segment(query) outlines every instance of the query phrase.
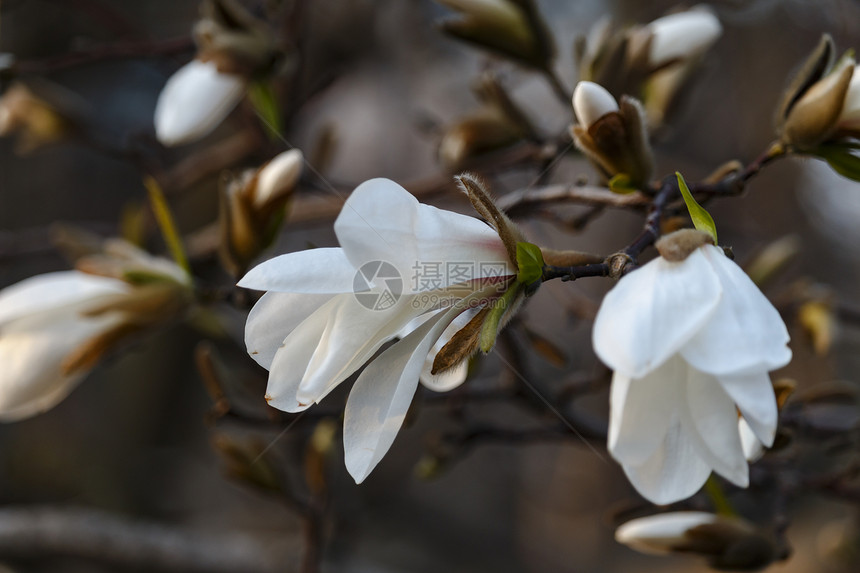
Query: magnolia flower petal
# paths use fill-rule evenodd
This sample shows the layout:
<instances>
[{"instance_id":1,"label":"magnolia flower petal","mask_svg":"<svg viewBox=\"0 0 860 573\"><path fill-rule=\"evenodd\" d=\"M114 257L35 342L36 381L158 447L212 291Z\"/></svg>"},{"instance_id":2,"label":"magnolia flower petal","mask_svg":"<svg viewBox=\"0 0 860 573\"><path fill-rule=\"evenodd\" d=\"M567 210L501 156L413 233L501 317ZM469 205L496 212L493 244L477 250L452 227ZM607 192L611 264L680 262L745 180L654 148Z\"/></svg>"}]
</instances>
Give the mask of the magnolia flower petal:
<instances>
[{"instance_id":1,"label":"magnolia flower petal","mask_svg":"<svg viewBox=\"0 0 860 573\"><path fill-rule=\"evenodd\" d=\"M426 355L454 318L469 307L469 302L490 294L490 288L471 295L453 307L432 317L411 333L377 357L359 376L349 396L344 413L344 443L346 468L357 483L361 483L375 467L391 446L402 424L418 384L418 380Z\"/></svg>"},{"instance_id":2,"label":"magnolia flower petal","mask_svg":"<svg viewBox=\"0 0 860 573\"><path fill-rule=\"evenodd\" d=\"M687 531L698 526L715 523L719 518L714 514L705 512L690 512L686 511L660 514L634 519L625 523L616 529L615 537L617 541L643 553L659 555L672 552L674 548L688 540L685 535Z\"/></svg>"},{"instance_id":3,"label":"magnolia flower petal","mask_svg":"<svg viewBox=\"0 0 860 573\"><path fill-rule=\"evenodd\" d=\"M662 364L688 342L712 316L718 305L722 291L718 277L701 250L697 249L683 262L677 263L658 258L622 278L603 300L594 323L593 346L600 359L614 370L633 378L641 378Z\"/></svg>"},{"instance_id":4,"label":"magnolia flower petal","mask_svg":"<svg viewBox=\"0 0 860 573\"><path fill-rule=\"evenodd\" d=\"M637 466L623 465L624 472L637 491L645 498L653 503L660 505L672 503L692 496L704 484L711 472L711 468L698 456L696 443L682 428L679 418L675 417L666 434L662 445L646 463Z\"/></svg>"},{"instance_id":5,"label":"magnolia flower petal","mask_svg":"<svg viewBox=\"0 0 860 573\"><path fill-rule=\"evenodd\" d=\"M62 365L66 357L92 338L120 323L123 316L110 313L84 319L80 316L78 307L73 305L57 310L36 313L5 324L0 335L0 403L0 421L9 422L32 416L52 408L69 394L89 371L85 369L67 373Z\"/></svg>"},{"instance_id":6,"label":"magnolia flower petal","mask_svg":"<svg viewBox=\"0 0 860 573\"><path fill-rule=\"evenodd\" d=\"M341 248L317 248L285 254L266 261L253 268L237 283L240 287L258 290L300 293L349 293L354 292L357 269L352 266Z\"/></svg>"},{"instance_id":7,"label":"magnolia flower petal","mask_svg":"<svg viewBox=\"0 0 860 573\"><path fill-rule=\"evenodd\" d=\"M173 146L191 142L201 138L218 126L243 97L246 89L246 81L239 75L218 73L216 63L193 60L173 74L168 80L158 98L154 117L156 136L161 143L167 146Z\"/></svg>"},{"instance_id":8,"label":"magnolia flower petal","mask_svg":"<svg viewBox=\"0 0 860 573\"><path fill-rule=\"evenodd\" d=\"M342 294L335 297L314 312L285 338L281 347L276 351L271 367L267 392L270 405L286 411L296 411L320 400L367 361L387 341L393 338L408 321L424 309L413 307L413 300L403 296L394 307L383 310L372 310L360 304L353 294Z\"/></svg>"},{"instance_id":9,"label":"magnolia flower petal","mask_svg":"<svg viewBox=\"0 0 860 573\"><path fill-rule=\"evenodd\" d=\"M386 179L374 179L360 184L350 196L335 223L335 232L346 255L355 268L374 261L384 261L394 265L402 276L404 292L425 292L464 282L474 278L509 276L516 274L507 257L506 251L497 233L491 228L477 219L419 203L416 198L396 183Z\"/></svg>"},{"instance_id":10,"label":"magnolia flower petal","mask_svg":"<svg viewBox=\"0 0 860 573\"><path fill-rule=\"evenodd\" d=\"M755 434L745 419L741 417L738 421L738 428L742 446L746 459L751 463L755 462L763 456L765 452L764 446Z\"/></svg>"},{"instance_id":11,"label":"magnolia flower petal","mask_svg":"<svg viewBox=\"0 0 860 573\"><path fill-rule=\"evenodd\" d=\"M722 27L719 20L713 13L706 9L695 9L666 16L653 21L645 28L653 34L650 46L649 63L656 68L673 60L696 57L708 49L722 35Z\"/></svg>"},{"instance_id":12,"label":"magnolia flower petal","mask_svg":"<svg viewBox=\"0 0 860 573\"><path fill-rule=\"evenodd\" d=\"M769 377L766 372L750 373L752 374L719 376L718 380L724 389L732 399L756 436L767 447L772 446L777 426L778 410L775 394Z\"/></svg>"},{"instance_id":13,"label":"magnolia flower petal","mask_svg":"<svg viewBox=\"0 0 860 573\"><path fill-rule=\"evenodd\" d=\"M791 360L791 351L786 345L789 340L787 329L778 312L747 275L717 247L707 245L700 249L710 262L722 285L724 294L711 318L681 350L681 354L698 370L716 375L775 369L786 365Z\"/></svg>"},{"instance_id":14,"label":"magnolia flower petal","mask_svg":"<svg viewBox=\"0 0 860 573\"><path fill-rule=\"evenodd\" d=\"M738 417L734 403L724 390L717 379L709 375L690 368L687 381L682 390L686 395L687 408L682 409L681 416L682 424L700 445L699 454L705 462L721 475L739 487L747 487L749 483L748 466L744 453L738 429Z\"/></svg>"},{"instance_id":15,"label":"magnolia flower petal","mask_svg":"<svg viewBox=\"0 0 860 573\"><path fill-rule=\"evenodd\" d=\"M267 292L257 302L248 315L245 330L245 341L248 354L263 368L270 369L276 352L280 349L286 337L300 324L314 312L330 300L335 295L327 294L316 294Z\"/></svg>"},{"instance_id":16,"label":"magnolia flower petal","mask_svg":"<svg viewBox=\"0 0 860 573\"><path fill-rule=\"evenodd\" d=\"M54 309L107 295L127 293L131 288L125 283L116 279L92 275L76 271L61 271L33 276L3 289L0 293L0 330L4 324L33 313Z\"/></svg>"},{"instance_id":17,"label":"magnolia flower petal","mask_svg":"<svg viewBox=\"0 0 860 573\"><path fill-rule=\"evenodd\" d=\"M681 386L687 375L687 367L683 360L675 356L641 379L632 379L619 372L614 373L610 393L610 417L608 443L608 449L613 457L624 465L639 465L645 463L661 445L677 408L683 407Z\"/></svg>"},{"instance_id":18,"label":"magnolia flower petal","mask_svg":"<svg viewBox=\"0 0 860 573\"><path fill-rule=\"evenodd\" d=\"M608 113L617 112L619 108L617 101L608 91L599 84L589 81L580 81L575 88L572 99L572 104L578 123L587 128Z\"/></svg>"},{"instance_id":19,"label":"magnolia flower petal","mask_svg":"<svg viewBox=\"0 0 860 573\"><path fill-rule=\"evenodd\" d=\"M839 126L841 129L854 130L860 130L860 66L855 66L845 99L843 105L839 120Z\"/></svg>"}]
</instances>

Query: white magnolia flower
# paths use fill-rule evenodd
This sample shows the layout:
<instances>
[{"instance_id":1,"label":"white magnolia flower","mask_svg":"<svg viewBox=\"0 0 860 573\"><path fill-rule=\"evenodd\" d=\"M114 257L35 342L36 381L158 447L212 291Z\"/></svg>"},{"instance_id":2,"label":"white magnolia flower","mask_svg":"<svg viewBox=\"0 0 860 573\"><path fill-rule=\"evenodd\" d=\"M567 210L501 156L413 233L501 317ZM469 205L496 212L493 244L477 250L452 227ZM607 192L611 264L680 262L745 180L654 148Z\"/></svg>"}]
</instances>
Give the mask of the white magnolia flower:
<instances>
[{"instance_id":1,"label":"white magnolia flower","mask_svg":"<svg viewBox=\"0 0 860 573\"><path fill-rule=\"evenodd\" d=\"M837 130L842 131L860 133L860 70L860 66L855 65L844 101L842 110L837 125Z\"/></svg>"},{"instance_id":2,"label":"white magnolia flower","mask_svg":"<svg viewBox=\"0 0 860 573\"><path fill-rule=\"evenodd\" d=\"M399 336L404 337L376 358L359 376L349 395L345 411L344 440L347 468L358 484L363 481L388 450L400 428L420 379L433 390L446 390L463 381L456 372L440 377L421 376L428 358L442 335L468 306L495 298L516 275L498 233L479 220L419 203L413 196L391 180L375 179L359 185L346 202L334 226L341 248L321 248L281 255L254 268L239 282L240 286L267 291L251 311L246 325L246 342L249 355L270 372L266 398L272 406L288 412L299 412L320 400L363 365L387 342ZM458 302L440 310L440 302Z\"/></svg>"},{"instance_id":3,"label":"white magnolia flower","mask_svg":"<svg viewBox=\"0 0 860 573\"><path fill-rule=\"evenodd\" d=\"M766 446L772 445L777 423L777 406L768 371L784 366L791 359L786 328L779 314L744 272L716 247L707 245L695 249L686 259L675 263L659 257L621 279L604 299L594 324L593 339L596 354L613 369L608 447L638 491L654 503L665 504L689 497L700 488L713 470L743 488L748 484L748 467L738 425L738 409L756 438Z\"/></svg>"},{"instance_id":4,"label":"white magnolia flower","mask_svg":"<svg viewBox=\"0 0 860 573\"><path fill-rule=\"evenodd\" d=\"M214 60L205 62L195 59L181 68L170 77L159 96L154 117L156 136L164 146L174 146L196 141L214 130L243 98L246 90L247 80L239 75L219 72Z\"/></svg>"},{"instance_id":5,"label":"white magnolia flower","mask_svg":"<svg viewBox=\"0 0 860 573\"><path fill-rule=\"evenodd\" d=\"M616 541L642 553L659 555L670 553L688 544L690 540L687 536L688 531L699 526L715 524L720 519L717 515L705 512L674 512L654 515L630 520L616 529L615 536Z\"/></svg>"},{"instance_id":6,"label":"white magnolia flower","mask_svg":"<svg viewBox=\"0 0 860 573\"><path fill-rule=\"evenodd\" d=\"M123 265L123 269L145 279L145 285L137 286L128 281L74 270L37 275L0 290L0 383L0 421L15 421L46 411L64 399L95 365L101 357L128 336L148 327L168 321L184 309L187 302L188 277L179 267L163 259L157 259L123 242L108 242L107 253L91 257L86 264L106 272Z\"/></svg>"}]
</instances>

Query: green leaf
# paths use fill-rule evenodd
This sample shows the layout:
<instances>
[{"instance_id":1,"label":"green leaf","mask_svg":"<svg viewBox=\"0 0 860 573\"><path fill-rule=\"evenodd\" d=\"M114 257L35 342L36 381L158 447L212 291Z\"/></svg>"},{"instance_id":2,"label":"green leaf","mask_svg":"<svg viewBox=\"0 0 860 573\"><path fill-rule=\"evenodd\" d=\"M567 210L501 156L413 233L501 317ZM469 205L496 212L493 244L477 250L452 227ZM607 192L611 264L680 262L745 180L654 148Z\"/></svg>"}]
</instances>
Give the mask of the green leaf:
<instances>
[{"instance_id":1,"label":"green leaf","mask_svg":"<svg viewBox=\"0 0 860 573\"><path fill-rule=\"evenodd\" d=\"M716 227L713 219L709 213L695 201L682 175L678 172L676 172L679 188L682 194L694 225L696 229L709 233L714 238L714 244L718 244Z\"/></svg>"},{"instance_id":2,"label":"green leaf","mask_svg":"<svg viewBox=\"0 0 860 573\"><path fill-rule=\"evenodd\" d=\"M848 144L834 144L822 145L813 150L813 154L825 160L836 172L845 177L855 181L860 181L860 156L853 152L859 148L856 144L846 143Z\"/></svg>"},{"instance_id":3,"label":"green leaf","mask_svg":"<svg viewBox=\"0 0 860 573\"><path fill-rule=\"evenodd\" d=\"M631 177L625 173L618 173L609 180L608 187L612 192L620 194L628 194L637 190L636 186L633 186Z\"/></svg>"},{"instance_id":4,"label":"green leaf","mask_svg":"<svg viewBox=\"0 0 860 573\"><path fill-rule=\"evenodd\" d=\"M175 222L169 205L159 184L153 177L147 176L144 180L144 185L147 189L151 207L162 234L164 240L175 262L191 276L191 270L181 237Z\"/></svg>"},{"instance_id":5,"label":"green leaf","mask_svg":"<svg viewBox=\"0 0 860 573\"><path fill-rule=\"evenodd\" d=\"M517 277L517 281L526 285L530 285L541 278L543 274L544 261L540 248L533 244L526 242L518 242L516 245L516 256L519 271Z\"/></svg>"},{"instance_id":6,"label":"green leaf","mask_svg":"<svg viewBox=\"0 0 860 573\"><path fill-rule=\"evenodd\" d=\"M249 89L249 95L252 103L258 116L265 127L271 139L278 140L281 138L281 122L280 111L276 95L269 81L259 80L252 83Z\"/></svg>"}]
</instances>

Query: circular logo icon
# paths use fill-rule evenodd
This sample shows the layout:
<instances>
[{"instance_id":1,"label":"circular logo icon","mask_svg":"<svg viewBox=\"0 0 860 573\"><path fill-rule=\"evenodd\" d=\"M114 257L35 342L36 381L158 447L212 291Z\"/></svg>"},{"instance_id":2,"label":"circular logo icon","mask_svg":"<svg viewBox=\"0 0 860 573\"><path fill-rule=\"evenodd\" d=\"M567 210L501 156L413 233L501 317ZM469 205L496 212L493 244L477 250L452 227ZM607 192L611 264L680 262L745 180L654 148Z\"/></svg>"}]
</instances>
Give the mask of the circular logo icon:
<instances>
[{"instance_id":1,"label":"circular logo icon","mask_svg":"<svg viewBox=\"0 0 860 573\"><path fill-rule=\"evenodd\" d=\"M403 291L403 281L397 269L390 263L383 261L371 261L361 266L356 273L353 282L354 294L359 303L371 310L385 310L392 307L400 297Z\"/></svg>"}]
</instances>

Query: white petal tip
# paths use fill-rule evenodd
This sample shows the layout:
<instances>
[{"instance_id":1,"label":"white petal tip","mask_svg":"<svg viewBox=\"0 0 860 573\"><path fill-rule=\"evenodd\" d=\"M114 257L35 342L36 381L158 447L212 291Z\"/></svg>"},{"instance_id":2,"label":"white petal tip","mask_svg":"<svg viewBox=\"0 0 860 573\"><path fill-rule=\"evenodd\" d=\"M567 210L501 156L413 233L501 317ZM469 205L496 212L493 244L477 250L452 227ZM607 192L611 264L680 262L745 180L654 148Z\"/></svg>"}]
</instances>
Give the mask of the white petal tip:
<instances>
[{"instance_id":1,"label":"white petal tip","mask_svg":"<svg viewBox=\"0 0 860 573\"><path fill-rule=\"evenodd\" d=\"M254 203L259 207L263 206L270 200L290 191L295 185L301 173L303 165L303 153L297 149L292 149L278 155L260 170L258 176L256 193L254 197Z\"/></svg>"},{"instance_id":2,"label":"white petal tip","mask_svg":"<svg viewBox=\"0 0 860 573\"><path fill-rule=\"evenodd\" d=\"M580 124L586 127L590 126L596 121L608 113L618 111L619 107L614 97L604 88L596 83L588 81L580 81L575 88L572 100L573 107L577 118Z\"/></svg>"}]
</instances>

